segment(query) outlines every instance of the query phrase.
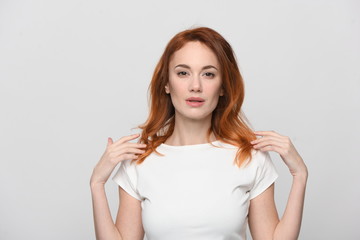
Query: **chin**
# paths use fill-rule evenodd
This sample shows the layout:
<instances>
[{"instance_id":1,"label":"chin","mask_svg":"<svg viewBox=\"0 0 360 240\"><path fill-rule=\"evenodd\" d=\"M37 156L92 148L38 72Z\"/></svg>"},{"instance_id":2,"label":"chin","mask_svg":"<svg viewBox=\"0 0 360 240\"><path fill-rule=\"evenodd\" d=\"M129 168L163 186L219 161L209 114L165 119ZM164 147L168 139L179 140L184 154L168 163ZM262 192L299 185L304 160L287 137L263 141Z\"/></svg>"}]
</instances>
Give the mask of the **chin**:
<instances>
[{"instance_id":1,"label":"chin","mask_svg":"<svg viewBox=\"0 0 360 240\"><path fill-rule=\"evenodd\" d=\"M211 119L211 115L213 114L209 113L211 114L193 114L183 115L184 118L189 120L198 121L208 121L206 120Z\"/></svg>"},{"instance_id":2,"label":"chin","mask_svg":"<svg viewBox=\"0 0 360 240\"><path fill-rule=\"evenodd\" d=\"M177 115L179 119L189 120L196 121L206 121L210 119L211 121L212 113L212 109L202 109L196 108L192 109L188 109L184 108L186 109L180 109L176 111L175 110L175 115Z\"/></svg>"}]
</instances>

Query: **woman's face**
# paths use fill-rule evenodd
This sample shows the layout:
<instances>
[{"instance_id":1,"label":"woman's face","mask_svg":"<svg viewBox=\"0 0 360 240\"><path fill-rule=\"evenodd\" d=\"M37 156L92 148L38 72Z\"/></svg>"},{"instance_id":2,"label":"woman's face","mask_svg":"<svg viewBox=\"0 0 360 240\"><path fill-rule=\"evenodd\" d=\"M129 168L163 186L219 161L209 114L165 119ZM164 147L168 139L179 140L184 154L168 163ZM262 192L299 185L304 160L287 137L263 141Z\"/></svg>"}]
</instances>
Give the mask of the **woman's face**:
<instances>
[{"instance_id":1,"label":"woman's face","mask_svg":"<svg viewBox=\"0 0 360 240\"><path fill-rule=\"evenodd\" d=\"M216 108L219 98L223 94L220 67L216 55L205 45L199 42L189 42L180 49L174 53L169 64L169 80L165 88L166 93L170 94L173 105L174 105L176 117L197 120L211 119L212 112Z\"/></svg>"}]
</instances>

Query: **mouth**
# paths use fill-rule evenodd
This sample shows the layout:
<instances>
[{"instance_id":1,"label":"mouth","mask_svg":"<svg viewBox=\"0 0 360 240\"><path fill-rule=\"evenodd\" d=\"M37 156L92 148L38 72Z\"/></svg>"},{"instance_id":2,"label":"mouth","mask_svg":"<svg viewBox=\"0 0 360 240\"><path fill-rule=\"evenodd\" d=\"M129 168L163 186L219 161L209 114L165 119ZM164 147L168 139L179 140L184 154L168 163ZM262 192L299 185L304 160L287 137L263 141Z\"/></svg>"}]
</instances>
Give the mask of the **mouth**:
<instances>
[{"instance_id":1,"label":"mouth","mask_svg":"<svg viewBox=\"0 0 360 240\"><path fill-rule=\"evenodd\" d=\"M192 107L200 107L204 104L205 100L201 98L197 97L190 97L192 98L187 98L186 101L187 105L191 106Z\"/></svg>"},{"instance_id":2,"label":"mouth","mask_svg":"<svg viewBox=\"0 0 360 240\"><path fill-rule=\"evenodd\" d=\"M192 98L187 98L186 101L189 102L196 102L194 103L199 102L204 102L205 100L201 98L197 97L190 97Z\"/></svg>"}]
</instances>

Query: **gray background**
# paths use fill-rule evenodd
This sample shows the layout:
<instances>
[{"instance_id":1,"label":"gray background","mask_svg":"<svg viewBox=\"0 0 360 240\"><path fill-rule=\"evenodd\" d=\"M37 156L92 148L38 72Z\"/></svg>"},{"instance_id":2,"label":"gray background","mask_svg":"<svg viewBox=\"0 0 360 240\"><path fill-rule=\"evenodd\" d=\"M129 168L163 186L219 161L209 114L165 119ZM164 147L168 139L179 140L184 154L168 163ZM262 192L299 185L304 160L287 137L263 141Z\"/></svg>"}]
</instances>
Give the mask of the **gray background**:
<instances>
[{"instance_id":1,"label":"gray background","mask_svg":"<svg viewBox=\"0 0 360 240\"><path fill-rule=\"evenodd\" d=\"M92 170L104 151L108 136L115 139L139 131L131 129L145 121L147 114L147 88L154 68L166 44L174 34L192 26L208 26L218 31L228 40L235 50L246 85L246 98L244 109L255 130L275 130L291 138L306 162L310 171L302 229L300 239L360 239L358 220L360 213L359 139L360 81L360 1L284 1L146 1L140 2L79 0L51 1L42 0L26 1L0 0L0 137L0 239L95 239L94 235L89 180ZM276 200L280 217L284 209L291 184L291 177L282 161L276 154L272 155L280 175L276 185ZM106 185L112 213L116 214L118 199L116 184L111 181Z\"/></svg>"}]
</instances>

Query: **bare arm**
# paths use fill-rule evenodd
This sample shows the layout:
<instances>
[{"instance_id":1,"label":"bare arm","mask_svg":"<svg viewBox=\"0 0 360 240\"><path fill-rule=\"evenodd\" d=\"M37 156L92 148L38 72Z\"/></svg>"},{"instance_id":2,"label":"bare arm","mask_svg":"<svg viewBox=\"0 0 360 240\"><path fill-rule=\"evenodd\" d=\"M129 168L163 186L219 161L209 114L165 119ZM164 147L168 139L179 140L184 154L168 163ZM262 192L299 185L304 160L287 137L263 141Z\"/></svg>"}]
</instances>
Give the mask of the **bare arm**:
<instances>
[{"instance_id":1,"label":"bare arm","mask_svg":"<svg viewBox=\"0 0 360 240\"><path fill-rule=\"evenodd\" d=\"M141 148L146 146L142 144L128 142L131 140L135 139L140 135L132 135L130 136L124 137L114 143L111 138L109 138L107 147L105 152L95 167L90 182L93 207L94 221L96 237L97 240L140 240L142 232L141 218L139 219L141 208L140 201L125 193L125 191L120 188L120 204L117 218L122 220L115 223L114 222L111 215L105 191L105 184L117 164L126 159L137 159L137 154L141 154L144 152ZM129 223L135 223L139 224L130 228L125 226L129 226Z\"/></svg>"},{"instance_id":2,"label":"bare arm","mask_svg":"<svg viewBox=\"0 0 360 240\"><path fill-rule=\"evenodd\" d=\"M301 225L303 210L306 185L308 174L307 168L305 164L288 137L282 136L274 132L255 132L259 135L263 136L263 137L252 142L254 144L254 148L263 151L274 151L280 154L285 163L288 167L293 177L293 182L285 211L281 219L278 218L274 200L274 187L273 185L261 194L253 199L250 204L249 215L249 226L254 240L258 239L287 240L294 240L298 239Z\"/></svg>"},{"instance_id":3,"label":"bare arm","mask_svg":"<svg viewBox=\"0 0 360 240\"><path fill-rule=\"evenodd\" d=\"M249 225L252 236L254 240L260 239L261 240L269 239L274 240L288 240L297 239L300 231L303 210L305 191L306 180L305 180L300 177L296 178L294 177L293 183L286 208L281 220L279 220L274 201L274 184L260 195L251 200L249 211Z\"/></svg>"},{"instance_id":4,"label":"bare arm","mask_svg":"<svg viewBox=\"0 0 360 240\"><path fill-rule=\"evenodd\" d=\"M126 240L143 240L144 236L144 231L142 223L141 205L141 201L135 198L130 195L119 186L119 195L120 199L121 199L117 216L116 221L116 225L120 232L123 239Z\"/></svg>"},{"instance_id":5,"label":"bare arm","mask_svg":"<svg viewBox=\"0 0 360 240\"><path fill-rule=\"evenodd\" d=\"M105 191L104 185L98 184L96 185L92 185L91 188L93 208L94 225L95 227L96 239L99 240L105 239L108 240L124 240L121 236L119 231L115 225L112 218L109 207Z\"/></svg>"},{"instance_id":6,"label":"bare arm","mask_svg":"<svg viewBox=\"0 0 360 240\"><path fill-rule=\"evenodd\" d=\"M274 235L274 240L278 240L287 239L285 240L297 239L300 232L303 210L306 184L307 174L304 176L298 176L294 177L292 186L286 207L285 211L282 217L275 230Z\"/></svg>"}]
</instances>

